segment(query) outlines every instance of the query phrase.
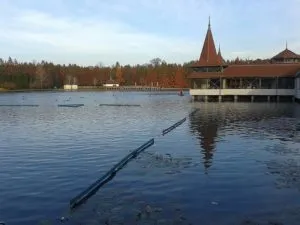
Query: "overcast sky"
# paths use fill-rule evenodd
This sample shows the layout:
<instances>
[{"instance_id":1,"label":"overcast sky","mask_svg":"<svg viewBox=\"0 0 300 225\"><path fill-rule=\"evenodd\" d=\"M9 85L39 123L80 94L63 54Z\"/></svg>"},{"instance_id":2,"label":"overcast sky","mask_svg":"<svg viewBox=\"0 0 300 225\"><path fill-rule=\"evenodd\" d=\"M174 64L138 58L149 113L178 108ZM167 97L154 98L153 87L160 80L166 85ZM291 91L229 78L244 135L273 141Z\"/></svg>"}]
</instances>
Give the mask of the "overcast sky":
<instances>
[{"instance_id":1,"label":"overcast sky","mask_svg":"<svg viewBox=\"0 0 300 225\"><path fill-rule=\"evenodd\" d=\"M53 0L49 1L35 0L0 0L0 57L6 59L10 56L20 61L45 60L63 64L74 63L82 65L94 65L100 62L106 65L110 65L118 61L122 64L141 64L149 62L152 58L159 57L170 63L182 63L199 58L207 28L209 14L211 17L212 29L216 45L220 44L224 59L232 59L238 56L242 58L259 58L271 57L285 48L285 42L288 41L288 48L300 54L300 0L142 0Z\"/></svg>"}]
</instances>

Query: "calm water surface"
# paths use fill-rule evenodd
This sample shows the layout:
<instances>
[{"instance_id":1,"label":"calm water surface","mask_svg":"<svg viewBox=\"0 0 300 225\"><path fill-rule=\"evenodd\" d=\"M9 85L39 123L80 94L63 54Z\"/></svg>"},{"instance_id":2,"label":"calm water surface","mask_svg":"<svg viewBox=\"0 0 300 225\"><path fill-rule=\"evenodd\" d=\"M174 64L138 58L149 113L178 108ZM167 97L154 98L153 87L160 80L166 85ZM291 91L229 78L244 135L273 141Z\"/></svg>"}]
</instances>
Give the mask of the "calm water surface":
<instances>
[{"instance_id":1,"label":"calm water surface","mask_svg":"<svg viewBox=\"0 0 300 225\"><path fill-rule=\"evenodd\" d=\"M39 107L0 107L0 220L9 225L22 224L60 224L59 218L63 216L69 218L64 224L275 224L299 224L300 218L300 105L293 104L241 103L191 103L188 96L180 97L173 93L93 92L75 92L49 93L12 93L0 95L0 104L39 104ZM155 144L130 163L83 205L71 213L68 208L69 200L102 175L130 151L152 138L155 137ZM188 121L164 137L160 136L160 131L186 116ZM98 106L104 103L129 104L140 104L142 107L110 107ZM57 104L82 103L86 106L79 108L58 108ZM197 108L201 109L196 114L189 116L190 111Z\"/></svg>"}]
</instances>

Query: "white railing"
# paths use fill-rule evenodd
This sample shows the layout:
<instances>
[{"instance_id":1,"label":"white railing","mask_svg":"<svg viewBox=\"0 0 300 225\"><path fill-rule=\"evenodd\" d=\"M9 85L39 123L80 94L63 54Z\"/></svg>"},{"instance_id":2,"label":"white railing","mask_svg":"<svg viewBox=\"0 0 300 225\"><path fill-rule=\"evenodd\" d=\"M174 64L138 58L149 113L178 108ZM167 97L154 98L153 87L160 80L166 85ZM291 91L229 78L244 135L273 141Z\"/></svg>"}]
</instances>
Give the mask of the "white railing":
<instances>
[{"instance_id":1,"label":"white railing","mask_svg":"<svg viewBox=\"0 0 300 225\"><path fill-rule=\"evenodd\" d=\"M296 89L190 89L190 95L207 96L226 95L243 95L248 96L246 95L252 96L250 95L269 96L278 96L276 95L285 96L294 96L296 91L294 90Z\"/></svg>"}]
</instances>

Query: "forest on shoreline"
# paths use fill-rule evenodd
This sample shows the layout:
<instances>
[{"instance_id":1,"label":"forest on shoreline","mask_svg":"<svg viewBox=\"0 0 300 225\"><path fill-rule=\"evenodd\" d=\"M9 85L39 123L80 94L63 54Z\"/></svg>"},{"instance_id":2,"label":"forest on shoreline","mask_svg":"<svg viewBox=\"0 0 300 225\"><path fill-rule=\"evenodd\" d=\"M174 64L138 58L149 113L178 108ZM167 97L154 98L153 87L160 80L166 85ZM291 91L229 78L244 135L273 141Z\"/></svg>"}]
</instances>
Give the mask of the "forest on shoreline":
<instances>
[{"instance_id":1,"label":"forest on shoreline","mask_svg":"<svg viewBox=\"0 0 300 225\"><path fill-rule=\"evenodd\" d=\"M132 85L147 86L156 86L164 88L188 88L188 83L187 76L191 71L190 66L197 61L192 61L182 64L170 64L159 58L154 58L148 63L141 65L127 65L121 66L119 62L112 66L104 66L100 63L95 66L81 66L74 64L65 65L55 64L51 62L44 61L38 62L20 62L10 57L6 61L0 58L0 90L33 89L45 89L62 88L64 84L76 84L80 86L92 86L97 87L101 86L109 80L112 79L122 85L128 86ZM241 60L237 58L237 59L230 61L226 61L227 64L247 64L268 63L268 61L259 59L250 61Z\"/></svg>"}]
</instances>

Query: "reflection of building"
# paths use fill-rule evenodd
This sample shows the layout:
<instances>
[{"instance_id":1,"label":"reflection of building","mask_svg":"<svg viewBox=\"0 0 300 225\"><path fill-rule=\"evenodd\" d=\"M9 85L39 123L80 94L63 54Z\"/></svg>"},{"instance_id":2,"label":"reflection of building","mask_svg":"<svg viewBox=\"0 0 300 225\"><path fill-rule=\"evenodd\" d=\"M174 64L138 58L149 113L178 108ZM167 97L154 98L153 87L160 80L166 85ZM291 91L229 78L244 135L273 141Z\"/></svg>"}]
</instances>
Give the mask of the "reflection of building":
<instances>
[{"instance_id":1,"label":"reflection of building","mask_svg":"<svg viewBox=\"0 0 300 225\"><path fill-rule=\"evenodd\" d=\"M190 116L191 130L197 137L200 140L201 152L203 155L203 162L205 169L208 169L212 164L213 157L215 150L215 140L217 136L218 126L218 121L213 120L212 118L210 119L206 117L198 117L200 116L196 114Z\"/></svg>"},{"instance_id":2,"label":"reflection of building","mask_svg":"<svg viewBox=\"0 0 300 225\"><path fill-rule=\"evenodd\" d=\"M277 138L295 138L298 133L297 120L299 116L298 108L291 104L258 104L254 103L236 104L232 103L224 104L211 103L207 104L201 104L200 110L196 113L189 116L189 122L190 132L199 140L201 152L205 169L212 167L213 159L216 153L218 140L229 132L229 135L240 135L254 139Z\"/></svg>"},{"instance_id":3,"label":"reflection of building","mask_svg":"<svg viewBox=\"0 0 300 225\"><path fill-rule=\"evenodd\" d=\"M296 76L300 71L300 56L287 48L272 58L270 62L266 64L250 64L226 65L222 57L220 48L218 54L216 50L210 24L209 24L199 61L190 67L194 70L188 77L191 82L191 86L190 93L195 99L200 100L202 99L206 101L210 99L221 101L229 97L236 101L247 99L253 101L263 98L266 101L278 101L281 97L293 99L300 97L296 93L300 88L299 86L295 87L296 81Z\"/></svg>"}]
</instances>

